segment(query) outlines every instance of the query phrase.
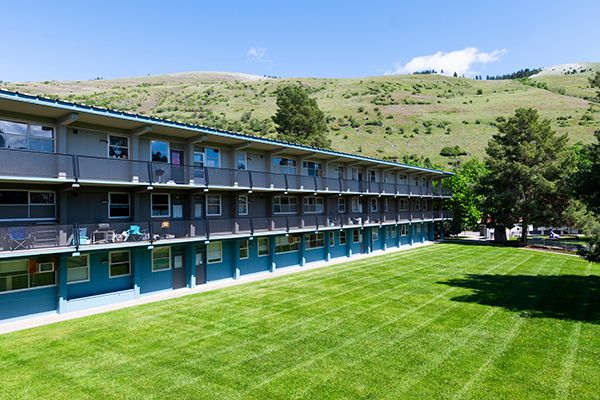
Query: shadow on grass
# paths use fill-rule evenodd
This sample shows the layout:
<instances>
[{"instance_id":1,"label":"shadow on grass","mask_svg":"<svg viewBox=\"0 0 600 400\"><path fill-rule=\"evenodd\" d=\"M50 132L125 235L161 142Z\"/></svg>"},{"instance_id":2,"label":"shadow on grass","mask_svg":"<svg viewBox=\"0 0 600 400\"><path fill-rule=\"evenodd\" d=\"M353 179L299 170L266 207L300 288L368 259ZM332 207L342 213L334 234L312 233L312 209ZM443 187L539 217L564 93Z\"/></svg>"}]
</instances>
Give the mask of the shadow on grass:
<instances>
[{"instance_id":1,"label":"shadow on grass","mask_svg":"<svg viewBox=\"0 0 600 400\"><path fill-rule=\"evenodd\" d=\"M519 312L522 317L541 318L553 318L586 322L600 324L600 276L562 275L558 276L502 275L490 275L470 274L463 278L452 279L438 283L456 287L472 289L474 293L452 298L453 301L466 302L498 307L515 312Z\"/></svg>"}]
</instances>

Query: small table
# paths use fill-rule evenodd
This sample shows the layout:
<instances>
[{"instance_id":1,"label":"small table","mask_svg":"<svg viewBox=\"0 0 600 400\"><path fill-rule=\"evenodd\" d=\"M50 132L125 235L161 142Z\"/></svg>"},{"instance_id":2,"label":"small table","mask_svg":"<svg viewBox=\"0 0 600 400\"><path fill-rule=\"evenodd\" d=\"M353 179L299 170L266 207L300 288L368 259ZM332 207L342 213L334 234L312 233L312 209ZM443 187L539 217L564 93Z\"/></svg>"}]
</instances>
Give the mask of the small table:
<instances>
[{"instance_id":1,"label":"small table","mask_svg":"<svg viewBox=\"0 0 600 400\"><path fill-rule=\"evenodd\" d=\"M100 243L110 243L115 242L116 236L115 231L113 230L96 230L92 232L92 242L93 244Z\"/></svg>"}]
</instances>

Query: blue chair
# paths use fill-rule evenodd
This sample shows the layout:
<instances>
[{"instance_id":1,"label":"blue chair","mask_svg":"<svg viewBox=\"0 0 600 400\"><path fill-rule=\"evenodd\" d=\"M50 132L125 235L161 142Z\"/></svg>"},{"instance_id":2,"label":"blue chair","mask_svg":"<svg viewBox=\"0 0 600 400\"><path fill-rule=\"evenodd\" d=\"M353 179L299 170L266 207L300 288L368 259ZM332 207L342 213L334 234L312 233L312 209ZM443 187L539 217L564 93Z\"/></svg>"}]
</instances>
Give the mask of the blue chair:
<instances>
[{"instance_id":1,"label":"blue chair","mask_svg":"<svg viewBox=\"0 0 600 400\"><path fill-rule=\"evenodd\" d=\"M145 236L146 235L144 231L142 231L140 226L138 225L130 225L129 229L124 233L126 233L127 241L133 241L138 242L143 240Z\"/></svg>"},{"instance_id":2,"label":"blue chair","mask_svg":"<svg viewBox=\"0 0 600 400\"><path fill-rule=\"evenodd\" d=\"M31 233L28 234L24 228L13 228L8 230L7 236L6 240L9 246L10 250L17 250L22 249L26 250L33 247L34 238Z\"/></svg>"},{"instance_id":3,"label":"blue chair","mask_svg":"<svg viewBox=\"0 0 600 400\"><path fill-rule=\"evenodd\" d=\"M78 233L79 239L79 244L82 245L86 245L90 244L90 239L87 235L87 228L79 228L77 233L76 234Z\"/></svg>"}]
</instances>

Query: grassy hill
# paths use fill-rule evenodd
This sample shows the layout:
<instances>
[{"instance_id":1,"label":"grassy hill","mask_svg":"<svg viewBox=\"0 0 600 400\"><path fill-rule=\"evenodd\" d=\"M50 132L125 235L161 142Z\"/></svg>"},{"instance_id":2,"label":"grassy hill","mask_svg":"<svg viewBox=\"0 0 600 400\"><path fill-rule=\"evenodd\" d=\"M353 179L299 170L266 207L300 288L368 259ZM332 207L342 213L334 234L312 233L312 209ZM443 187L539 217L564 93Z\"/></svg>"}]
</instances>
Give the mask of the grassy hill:
<instances>
[{"instance_id":1,"label":"grassy hill","mask_svg":"<svg viewBox=\"0 0 600 400\"><path fill-rule=\"evenodd\" d=\"M587 79L600 64L586 64L586 68L570 73L547 71L524 82L513 80L483 81L434 75L407 75L343 79L269 79L253 75L210 72L196 72L110 80L28 82L18 83L2 82L0 88L53 97L192 123L271 137L275 136L275 128L270 118L275 112L275 92L280 85L298 82L311 88L312 94L327 115L334 149L378 157L399 157L414 154L425 156L442 165L450 161L438 154L444 146L458 146L468 152L470 156L483 157L485 147L499 120L510 115L519 107L534 107L540 110L542 116L551 119L554 128L561 133L568 133L572 141L591 142L595 129L600 129L600 105L591 101L595 93L587 87Z\"/></svg>"}]
</instances>

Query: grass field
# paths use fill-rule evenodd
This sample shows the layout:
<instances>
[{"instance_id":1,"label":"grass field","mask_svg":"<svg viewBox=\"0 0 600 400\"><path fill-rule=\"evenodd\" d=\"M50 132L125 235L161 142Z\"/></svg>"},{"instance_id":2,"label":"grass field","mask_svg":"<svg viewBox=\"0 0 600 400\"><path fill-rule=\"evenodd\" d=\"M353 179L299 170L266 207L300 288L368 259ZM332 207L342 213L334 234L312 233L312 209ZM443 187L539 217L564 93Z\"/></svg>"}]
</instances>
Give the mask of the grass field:
<instances>
[{"instance_id":1,"label":"grass field","mask_svg":"<svg viewBox=\"0 0 600 400\"><path fill-rule=\"evenodd\" d=\"M128 309L0 336L0 397L4 399L67 399L92 398L172 399L193 398L219 399L264 398L433 399L442 398L465 399L598 399L600 391L600 267L571 256L563 256L527 250L458 244L442 244L383 256Z\"/></svg>"},{"instance_id":2,"label":"grass field","mask_svg":"<svg viewBox=\"0 0 600 400\"><path fill-rule=\"evenodd\" d=\"M457 145L471 156L482 158L488 141L496 131L497 120L512 115L517 107L536 107L559 133L568 133L572 143L579 141L586 143L593 141L593 132L600 127L600 105L587 100L596 95L587 82L590 72L571 75L548 75L534 80L548 84L548 90L510 80L484 81L435 75L405 75L339 79L304 78L294 79L258 79L235 75L208 73L193 73L107 80L27 82L23 83L0 82L0 88L62 98L67 100L237 131L268 137L275 137L275 126L271 119L276 110L276 91L280 86L299 82L308 87L327 117L333 149L377 157L425 156L444 166L453 161L439 154L443 147Z\"/></svg>"}]
</instances>

